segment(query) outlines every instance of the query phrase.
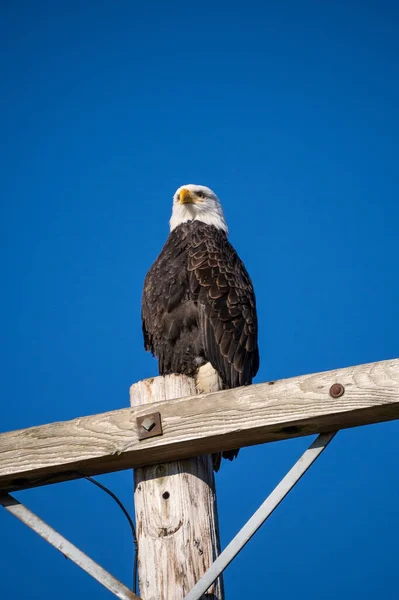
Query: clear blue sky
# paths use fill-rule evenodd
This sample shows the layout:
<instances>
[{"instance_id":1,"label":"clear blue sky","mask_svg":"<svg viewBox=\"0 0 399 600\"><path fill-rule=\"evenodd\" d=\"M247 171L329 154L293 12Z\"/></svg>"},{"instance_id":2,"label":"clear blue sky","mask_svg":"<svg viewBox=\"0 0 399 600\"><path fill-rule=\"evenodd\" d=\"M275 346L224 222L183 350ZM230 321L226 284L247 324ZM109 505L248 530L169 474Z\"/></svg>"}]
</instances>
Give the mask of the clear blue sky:
<instances>
[{"instance_id":1,"label":"clear blue sky","mask_svg":"<svg viewBox=\"0 0 399 600\"><path fill-rule=\"evenodd\" d=\"M257 382L399 357L398 274L399 11L397 2L286 1L276 2L158 2L31 2L5 0L0 5L1 92L0 96L2 337L0 427L5 431L128 406L129 384L156 374L156 362L143 351L140 317L142 280L167 237L172 194L179 185L190 182L210 185L222 199L233 242L246 264L255 284L259 309L261 361ZM399 424L394 422L339 433L330 448L226 572L226 598L335 599L397 599L398 481ZM131 581L132 555L130 532L113 501L85 481L17 493L17 497L128 585ZM1 600L108 599L111 595L4 511L0 513ZM244 449L235 463L225 464L217 479L222 543L224 547L312 440L308 438ZM100 477L132 508L132 473L124 472Z\"/></svg>"}]
</instances>

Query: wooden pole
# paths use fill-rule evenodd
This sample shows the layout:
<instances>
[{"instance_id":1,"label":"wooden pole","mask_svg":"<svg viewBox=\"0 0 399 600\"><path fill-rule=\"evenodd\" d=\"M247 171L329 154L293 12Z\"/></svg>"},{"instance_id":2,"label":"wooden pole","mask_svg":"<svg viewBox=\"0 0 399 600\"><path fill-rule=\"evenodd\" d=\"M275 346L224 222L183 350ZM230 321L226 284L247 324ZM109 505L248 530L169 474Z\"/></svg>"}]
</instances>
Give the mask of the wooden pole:
<instances>
[{"instance_id":1,"label":"wooden pole","mask_svg":"<svg viewBox=\"0 0 399 600\"><path fill-rule=\"evenodd\" d=\"M203 455L198 457L139 468L135 470L134 502L136 515L138 546L138 564L140 595L143 600L182 600L211 565L220 552L215 485L211 455ZM130 401L133 407L196 394L194 380L182 375L170 375L141 381L131 386ZM224 600L223 579L219 578L202 598L209 600Z\"/></svg>"}]
</instances>

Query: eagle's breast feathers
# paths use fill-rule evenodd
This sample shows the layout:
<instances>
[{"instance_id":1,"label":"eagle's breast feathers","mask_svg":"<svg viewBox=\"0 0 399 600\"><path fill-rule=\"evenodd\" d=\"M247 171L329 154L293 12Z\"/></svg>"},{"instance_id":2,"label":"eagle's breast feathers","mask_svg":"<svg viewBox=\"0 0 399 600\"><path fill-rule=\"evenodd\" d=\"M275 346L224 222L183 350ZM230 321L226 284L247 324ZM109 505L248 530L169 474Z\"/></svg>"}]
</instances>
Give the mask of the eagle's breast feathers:
<instances>
[{"instance_id":1,"label":"eagle's breast feathers","mask_svg":"<svg viewBox=\"0 0 399 600\"><path fill-rule=\"evenodd\" d=\"M142 317L145 347L159 358L160 373L182 372L192 376L201 363L209 361L219 374L226 387L250 384L259 367L259 357L257 345L257 322L255 298L251 281L244 265L227 239L225 232L198 221L183 224L172 231L161 253L147 275L144 284Z\"/></svg>"}]
</instances>

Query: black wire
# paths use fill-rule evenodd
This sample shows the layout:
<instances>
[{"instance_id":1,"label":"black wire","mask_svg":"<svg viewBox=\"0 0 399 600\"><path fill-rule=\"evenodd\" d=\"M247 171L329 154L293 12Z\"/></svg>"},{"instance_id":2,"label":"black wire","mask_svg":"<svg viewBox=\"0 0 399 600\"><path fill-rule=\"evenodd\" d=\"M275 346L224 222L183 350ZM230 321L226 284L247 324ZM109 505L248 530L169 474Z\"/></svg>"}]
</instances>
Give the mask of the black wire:
<instances>
[{"instance_id":1,"label":"black wire","mask_svg":"<svg viewBox=\"0 0 399 600\"><path fill-rule=\"evenodd\" d=\"M137 595L137 581L138 559L138 544L135 527L132 519L129 513L123 504L115 494L105 486L93 478L89 476L79 473L79 475L92 483L101 489L114 499L124 514L128 521L132 532L133 540L135 551L134 563L133 576L133 592Z\"/></svg>"}]
</instances>

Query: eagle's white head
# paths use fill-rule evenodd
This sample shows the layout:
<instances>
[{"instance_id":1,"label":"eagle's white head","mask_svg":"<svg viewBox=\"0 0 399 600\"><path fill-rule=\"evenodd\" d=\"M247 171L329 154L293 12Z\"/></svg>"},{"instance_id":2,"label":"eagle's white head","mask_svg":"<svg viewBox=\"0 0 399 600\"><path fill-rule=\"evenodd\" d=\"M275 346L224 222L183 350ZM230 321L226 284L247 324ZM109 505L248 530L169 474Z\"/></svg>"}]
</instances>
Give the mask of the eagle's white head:
<instances>
[{"instance_id":1,"label":"eagle's white head","mask_svg":"<svg viewBox=\"0 0 399 600\"><path fill-rule=\"evenodd\" d=\"M221 229L227 233L228 229L224 217L220 201L214 192L209 188L205 186L192 184L188 184L178 188L174 195L173 200L172 215L170 221L170 231L172 231L181 224L190 221L197 220L216 227L217 229Z\"/></svg>"}]
</instances>

